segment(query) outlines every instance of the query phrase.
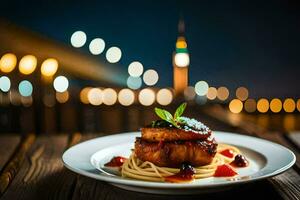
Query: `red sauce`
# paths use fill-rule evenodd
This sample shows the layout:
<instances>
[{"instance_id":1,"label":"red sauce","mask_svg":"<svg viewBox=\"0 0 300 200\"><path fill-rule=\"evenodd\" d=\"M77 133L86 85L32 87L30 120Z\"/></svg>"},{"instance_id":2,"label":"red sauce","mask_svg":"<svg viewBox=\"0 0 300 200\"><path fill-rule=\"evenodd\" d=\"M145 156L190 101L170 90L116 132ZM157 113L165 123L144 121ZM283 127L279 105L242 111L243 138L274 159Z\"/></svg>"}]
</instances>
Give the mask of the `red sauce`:
<instances>
[{"instance_id":1,"label":"red sauce","mask_svg":"<svg viewBox=\"0 0 300 200\"><path fill-rule=\"evenodd\" d=\"M237 175L237 172L235 171L234 170L230 165L224 164L223 165L219 165L216 170L214 176L217 177L229 177Z\"/></svg>"},{"instance_id":2,"label":"red sauce","mask_svg":"<svg viewBox=\"0 0 300 200\"><path fill-rule=\"evenodd\" d=\"M234 161L233 160L230 164L235 167L247 167L249 164L248 160L243 156L244 155L239 154L237 156L236 154Z\"/></svg>"},{"instance_id":3,"label":"red sauce","mask_svg":"<svg viewBox=\"0 0 300 200\"><path fill-rule=\"evenodd\" d=\"M232 150L230 149L226 149L222 151L219 153L227 157L232 158L234 157L234 154Z\"/></svg>"},{"instance_id":4,"label":"red sauce","mask_svg":"<svg viewBox=\"0 0 300 200\"><path fill-rule=\"evenodd\" d=\"M191 165L183 164L181 168L179 173L176 174L171 176L165 177L165 181L168 182L176 183L185 182L189 182L195 179L194 178L195 171L193 167Z\"/></svg>"},{"instance_id":5,"label":"red sauce","mask_svg":"<svg viewBox=\"0 0 300 200\"><path fill-rule=\"evenodd\" d=\"M105 166L108 167L121 167L125 161L126 159L126 158L119 156L115 157L113 157L110 162L106 163Z\"/></svg>"}]
</instances>

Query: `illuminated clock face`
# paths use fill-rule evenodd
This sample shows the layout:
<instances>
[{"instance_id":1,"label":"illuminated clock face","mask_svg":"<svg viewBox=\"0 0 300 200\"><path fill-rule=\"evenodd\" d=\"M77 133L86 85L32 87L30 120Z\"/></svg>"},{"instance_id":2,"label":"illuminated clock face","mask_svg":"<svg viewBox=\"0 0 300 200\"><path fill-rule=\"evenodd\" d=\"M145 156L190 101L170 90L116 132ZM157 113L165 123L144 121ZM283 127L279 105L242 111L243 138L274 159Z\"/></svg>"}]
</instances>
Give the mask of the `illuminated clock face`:
<instances>
[{"instance_id":1,"label":"illuminated clock face","mask_svg":"<svg viewBox=\"0 0 300 200\"><path fill-rule=\"evenodd\" d=\"M174 60L176 65L176 66L181 67L186 67L188 66L190 62L189 55L188 53L176 53L175 56Z\"/></svg>"}]
</instances>

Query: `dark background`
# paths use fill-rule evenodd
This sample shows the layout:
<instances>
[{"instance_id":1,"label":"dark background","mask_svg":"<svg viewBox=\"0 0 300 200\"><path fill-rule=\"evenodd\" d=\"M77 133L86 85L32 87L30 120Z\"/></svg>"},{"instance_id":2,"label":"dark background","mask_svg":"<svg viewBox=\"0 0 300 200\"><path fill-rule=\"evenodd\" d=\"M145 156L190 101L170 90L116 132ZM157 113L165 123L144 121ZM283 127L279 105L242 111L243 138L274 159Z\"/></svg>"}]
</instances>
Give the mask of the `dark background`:
<instances>
[{"instance_id":1,"label":"dark background","mask_svg":"<svg viewBox=\"0 0 300 200\"><path fill-rule=\"evenodd\" d=\"M198 80L205 80L212 86L224 85L233 90L239 86L249 87L250 97L299 97L300 92L299 85L300 60L299 56L300 36L300 11L299 1L285 0L261 1L194 1L190 0L182 1L81 1L68 0L62 1L45 0L41 1L20 1L12 0L1 2L1 17L24 27L42 34L48 37L70 45L70 35L77 30L81 30L87 32L88 42L95 37L102 37L108 46L114 45L121 48L123 54L120 65L126 69L129 63L135 60L141 61L145 68L154 68L162 76L157 85L163 87L172 85L172 68L171 57L177 37L177 25L180 15L184 16L186 27L186 36L191 57L190 72L190 84L194 85ZM80 50L88 53L88 44Z\"/></svg>"}]
</instances>

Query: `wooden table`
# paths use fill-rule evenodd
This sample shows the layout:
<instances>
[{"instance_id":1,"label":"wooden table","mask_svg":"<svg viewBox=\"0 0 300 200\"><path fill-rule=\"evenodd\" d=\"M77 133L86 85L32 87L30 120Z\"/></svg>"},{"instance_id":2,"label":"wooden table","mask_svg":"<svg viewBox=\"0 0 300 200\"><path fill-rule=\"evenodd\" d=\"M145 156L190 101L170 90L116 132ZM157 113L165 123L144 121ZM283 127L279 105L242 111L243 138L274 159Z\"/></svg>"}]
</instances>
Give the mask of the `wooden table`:
<instances>
[{"instance_id":1,"label":"wooden table","mask_svg":"<svg viewBox=\"0 0 300 200\"><path fill-rule=\"evenodd\" d=\"M278 132L269 132L258 127L246 121L237 121L227 112L217 107L212 113L211 109L207 114L223 126L227 126L229 130L233 129L241 133L263 138L271 140L284 145L294 151L297 156L297 162L291 169L284 173L275 177L249 184L238 186L226 191L212 194L203 194L187 196L153 195L128 191L117 188L106 183L75 174L64 167L61 160L62 153L69 147L77 143L88 139L105 135L100 133L92 134L82 134L78 133L55 135L45 135L37 136L33 134L28 134L22 138L17 135L0 135L0 191L1 199L69 199L197 199L218 199L222 198L241 199L241 197L253 198L258 198L260 194L268 195L268 199L300 199L299 150L299 141L294 142L298 137L290 137Z\"/></svg>"}]
</instances>

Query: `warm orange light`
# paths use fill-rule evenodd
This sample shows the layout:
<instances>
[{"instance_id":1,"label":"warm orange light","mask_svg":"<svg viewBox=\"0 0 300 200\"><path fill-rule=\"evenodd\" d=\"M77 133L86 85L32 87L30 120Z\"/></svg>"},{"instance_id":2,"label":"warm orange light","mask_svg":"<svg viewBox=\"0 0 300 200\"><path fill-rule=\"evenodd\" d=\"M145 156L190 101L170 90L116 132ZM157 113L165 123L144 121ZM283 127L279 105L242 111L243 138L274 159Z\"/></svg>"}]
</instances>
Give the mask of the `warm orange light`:
<instances>
[{"instance_id":1,"label":"warm orange light","mask_svg":"<svg viewBox=\"0 0 300 200\"><path fill-rule=\"evenodd\" d=\"M242 101L245 101L248 97L249 93L247 88L243 87L239 87L238 89L237 87L236 93L236 97Z\"/></svg>"},{"instance_id":2,"label":"warm orange light","mask_svg":"<svg viewBox=\"0 0 300 200\"><path fill-rule=\"evenodd\" d=\"M287 132L292 131L294 131L296 127L297 121L295 115L291 114L286 114L284 117L283 121L283 125L284 127Z\"/></svg>"},{"instance_id":3,"label":"warm orange light","mask_svg":"<svg viewBox=\"0 0 300 200\"><path fill-rule=\"evenodd\" d=\"M270 110L275 113L277 113L281 111L282 107L282 103L280 99L276 98L275 98L271 100L270 105Z\"/></svg>"},{"instance_id":4,"label":"warm orange light","mask_svg":"<svg viewBox=\"0 0 300 200\"><path fill-rule=\"evenodd\" d=\"M135 97L135 95L133 91L129 89L123 89L119 92L118 96L118 100L120 104L124 106L128 106L134 103Z\"/></svg>"},{"instance_id":5,"label":"warm orange light","mask_svg":"<svg viewBox=\"0 0 300 200\"><path fill-rule=\"evenodd\" d=\"M139 94L138 98L140 103L145 106L149 106L153 104L155 100L155 95L154 91L148 88L144 88L146 89L142 89Z\"/></svg>"},{"instance_id":6,"label":"warm orange light","mask_svg":"<svg viewBox=\"0 0 300 200\"><path fill-rule=\"evenodd\" d=\"M87 88L83 88L80 93L80 101L85 104L89 104L88 95L89 90L93 88L90 87L85 87Z\"/></svg>"},{"instance_id":7,"label":"warm orange light","mask_svg":"<svg viewBox=\"0 0 300 200\"><path fill-rule=\"evenodd\" d=\"M165 89L160 89L157 94L157 98L156 96L157 102L161 105L168 105L172 102L173 98L173 96L172 92L168 89L164 88Z\"/></svg>"},{"instance_id":8,"label":"warm orange light","mask_svg":"<svg viewBox=\"0 0 300 200\"><path fill-rule=\"evenodd\" d=\"M263 99L260 99L257 103L257 110L262 113L266 113L269 109L269 103L267 99L261 98Z\"/></svg>"},{"instance_id":9,"label":"warm orange light","mask_svg":"<svg viewBox=\"0 0 300 200\"><path fill-rule=\"evenodd\" d=\"M225 87L219 87L217 91L217 96L219 100L224 101L229 97L229 90Z\"/></svg>"},{"instance_id":10,"label":"warm orange light","mask_svg":"<svg viewBox=\"0 0 300 200\"><path fill-rule=\"evenodd\" d=\"M56 100L60 103L66 103L68 101L69 97L69 92L67 91L63 92L56 92Z\"/></svg>"},{"instance_id":11,"label":"warm orange light","mask_svg":"<svg viewBox=\"0 0 300 200\"><path fill-rule=\"evenodd\" d=\"M243 108L243 104L242 101L241 101L238 99L233 99L229 104L229 109L232 113L236 113L236 114L241 112Z\"/></svg>"},{"instance_id":12,"label":"warm orange light","mask_svg":"<svg viewBox=\"0 0 300 200\"><path fill-rule=\"evenodd\" d=\"M297 104L297 108L300 113L300 99L298 99Z\"/></svg>"},{"instance_id":13,"label":"warm orange light","mask_svg":"<svg viewBox=\"0 0 300 200\"><path fill-rule=\"evenodd\" d=\"M0 64L0 70L5 73L8 73L12 71L15 67L17 62L17 58L14 54L10 53L8 53L6 54L1 57Z\"/></svg>"},{"instance_id":14,"label":"warm orange light","mask_svg":"<svg viewBox=\"0 0 300 200\"><path fill-rule=\"evenodd\" d=\"M102 104L102 97L103 91L99 88L91 88L93 89L89 90L88 95L88 99L90 103L91 104L97 106Z\"/></svg>"},{"instance_id":15,"label":"warm orange light","mask_svg":"<svg viewBox=\"0 0 300 200\"><path fill-rule=\"evenodd\" d=\"M186 49L187 48L187 44L184 37L178 37L176 44L176 48L181 49Z\"/></svg>"},{"instance_id":16,"label":"warm orange light","mask_svg":"<svg viewBox=\"0 0 300 200\"><path fill-rule=\"evenodd\" d=\"M289 98L288 98L286 99L285 100L283 105L284 111L289 113L294 112L294 111L296 107L295 101L293 99Z\"/></svg>"},{"instance_id":17,"label":"warm orange light","mask_svg":"<svg viewBox=\"0 0 300 200\"><path fill-rule=\"evenodd\" d=\"M210 100L214 100L217 96L217 89L214 87L210 87L208 90L207 94L207 98Z\"/></svg>"},{"instance_id":18,"label":"warm orange light","mask_svg":"<svg viewBox=\"0 0 300 200\"><path fill-rule=\"evenodd\" d=\"M25 74L23 75L28 75L32 73L33 73L36 68L37 64L37 58L35 56L31 55L27 55L25 56L20 60L19 65L19 69L20 73Z\"/></svg>"},{"instance_id":19,"label":"warm orange light","mask_svg":"<svg viewBox=\"0 0 300 200\"><path fill-rule=\"evenodd\" d=\"M107 105L112 105L116 103L117 99L117 92L113 89L111 88L107 88L103 90L102 99L104 104Z\"/></svg>"},{"instance_id":20,"label":"warm orange light","mask_svg":"<svg viewBox=\"0 0 300 200\"><path fill-rule=\"evenodd\" d=\"M256 111L256 101L253 99L247 99L244 104L244 108L247 112L251 113Z\"/></svg>"},{"instance_id":21,"label":"warm orange light","mask_svg":"<svg viewBox=\"0 0 300 200\"><path fill-rule=\"evenodd\" d=\"M57 72L58 68L58 61L55 59L53 58L49 58L47 59L42 63L41 68L41 74L45 76L52 76Z\"/></svg>"}]
</instances>

